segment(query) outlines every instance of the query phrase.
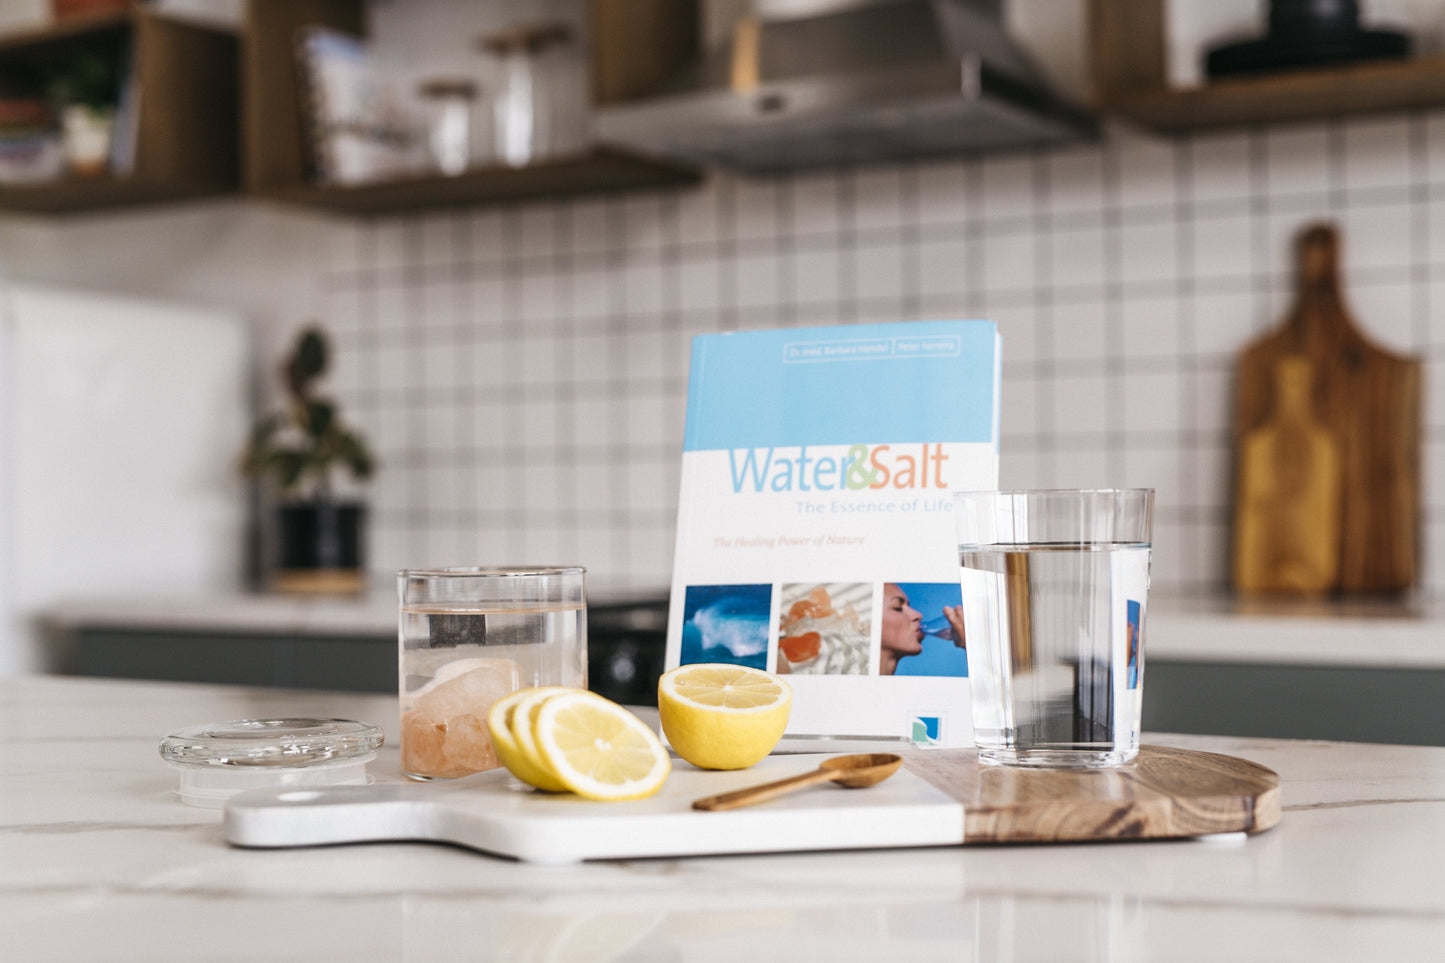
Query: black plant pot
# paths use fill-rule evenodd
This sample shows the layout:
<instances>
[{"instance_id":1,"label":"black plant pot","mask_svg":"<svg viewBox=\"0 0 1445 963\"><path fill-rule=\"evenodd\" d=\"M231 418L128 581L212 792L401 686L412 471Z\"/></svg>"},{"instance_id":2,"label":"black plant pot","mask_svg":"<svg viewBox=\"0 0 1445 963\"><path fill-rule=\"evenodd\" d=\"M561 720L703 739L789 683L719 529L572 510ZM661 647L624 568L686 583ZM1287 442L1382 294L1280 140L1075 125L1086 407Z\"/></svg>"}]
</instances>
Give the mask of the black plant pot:
<instances>
[{"instance_id":1,"label":"black plant pot","mask_svg":"<svg viewBox=\"0 0 1445 963\"><path fill-rule=\"evenodd\" d=\"M277 567L272 580L273 589L283 592L305 594L356 593L364 589L364 567L363 548L366 507L356 502L313 501L280 506L277 511Z\"/></svg>"}]
</instances>

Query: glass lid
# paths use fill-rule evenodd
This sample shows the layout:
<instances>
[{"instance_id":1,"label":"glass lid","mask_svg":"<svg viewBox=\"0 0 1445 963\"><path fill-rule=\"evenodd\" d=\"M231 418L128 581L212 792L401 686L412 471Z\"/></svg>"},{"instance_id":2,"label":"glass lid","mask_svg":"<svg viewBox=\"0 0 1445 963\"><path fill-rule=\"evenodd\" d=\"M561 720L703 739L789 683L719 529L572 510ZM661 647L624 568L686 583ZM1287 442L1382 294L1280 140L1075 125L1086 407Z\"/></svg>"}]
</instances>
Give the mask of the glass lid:
<instances>
[{"instance_id":1,"label":"glass lid","mask_svg":"<svg viewBox=\"0 0 1445 963\"><path fill-rule=\"evenodd\" d=\"M168 734L160 745L160 754L165 761L178 767L302 767L355 759L373 753L382 745L384 736L380 727L368 723L339 719L291 718L262 720L241 720L190 727Z\"/></svg>"}]
</instances>

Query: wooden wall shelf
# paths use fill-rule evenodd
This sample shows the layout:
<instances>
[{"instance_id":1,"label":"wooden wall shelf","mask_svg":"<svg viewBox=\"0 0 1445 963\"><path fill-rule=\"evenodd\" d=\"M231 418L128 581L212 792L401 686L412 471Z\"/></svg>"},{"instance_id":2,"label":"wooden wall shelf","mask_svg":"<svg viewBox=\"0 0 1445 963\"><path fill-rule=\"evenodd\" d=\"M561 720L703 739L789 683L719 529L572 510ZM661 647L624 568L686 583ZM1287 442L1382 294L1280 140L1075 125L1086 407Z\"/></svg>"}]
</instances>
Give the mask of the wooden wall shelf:
<instances>
[{"instance_id":1,"label":"wooden wall shelf","mask_svg":"<svg viewBox=\"0 0 1445 963\"><path fill-rule=\"evenodd\" d=\"M249 194L271 200L355 215L385 214L433 208L507 202L538 197L692 183L700 178L694 170L610 148L598 148L579 156L551 160L523 168L492 167L473 169L453 178L437 175L344 186L317 185L308 179L307 150L299 93L294 38L299 28L319 24L363 37L367 33L363 5L357 0L248 0L242 73L244 90L244 179ZM594 104L604 104L638 95L662 80L696 52L698 4L679 0L589 0L590 65Z\"/></svg>"},{"instance_id":2,"label":"wooden wall shelf","mask_svg":"<svg viewBox=\"0 0 1445 963\"><path fill-rule=\"evenodd\" d=\"M1165 20L1164 0L1090 0L1089 15L1091 78L1095 108L1167 135L1194 131L1445 105L1445 56L1370 62L1327 68L1294 70L1269 75L1223 79L1193 88L1169 88L1166 77Z\"/></svg>"},{"instance_id":3,"label":"wooden wall shelf","mask_svg":"<svg viewBox=\"0 0 1445 963\"><path fill-rule=\"evenodd\" d=\"M237 43L233 34L139 9L131 13L74 18L43 29L32 29L0 37L0 78L7 70L42 64L68 51L82 49L119 51L129 44L135 81L143 92L136 117L135 152L132 170L123 176L71 177L38 184L0 186L0 209L45 214L62 214L163 202L235 192L238 182L237 145Z\"/></svg>"}]
</instances>

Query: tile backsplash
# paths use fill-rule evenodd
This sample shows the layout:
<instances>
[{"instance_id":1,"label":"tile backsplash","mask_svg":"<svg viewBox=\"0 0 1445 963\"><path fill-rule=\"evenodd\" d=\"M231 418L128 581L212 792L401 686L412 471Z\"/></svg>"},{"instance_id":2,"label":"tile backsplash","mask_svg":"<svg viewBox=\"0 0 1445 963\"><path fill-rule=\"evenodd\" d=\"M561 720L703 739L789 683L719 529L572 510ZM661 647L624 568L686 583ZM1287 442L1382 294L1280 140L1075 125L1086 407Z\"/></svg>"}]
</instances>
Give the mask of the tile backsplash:
<instances>
[{"instance_id":1,"label":"tile backsplash","mask_svg":"<svg viewBox=\"0 0 1445 963\"><path fill-rule=\"evenodd\" d=\"M373 493L372 564L379 574L406 565L580 560L606 589L660 588L669 580L690 337L715 330L928 318L984 317L997 321L1004 336L1002 482L1007 487L1157 487L1155 585L1166 590L1209 590L1225 582L1229 531L1231 382L1236 355L1249 340L1277 325L1292 299L1291 239L1313 220L1331 219L1342 229L1347 297L1363 329L1383 346L1419 357L1426 368L1422 501L1424 587L1445 589L1445 391L1445 111L1161 140L1118 130L1098 146L751 180L717 174L699 188L399 217L330 227L301 270L314 275L316 312L335 334L339 363L332 387L376 443L384 466Z\"/></svg>"}]
</instances>

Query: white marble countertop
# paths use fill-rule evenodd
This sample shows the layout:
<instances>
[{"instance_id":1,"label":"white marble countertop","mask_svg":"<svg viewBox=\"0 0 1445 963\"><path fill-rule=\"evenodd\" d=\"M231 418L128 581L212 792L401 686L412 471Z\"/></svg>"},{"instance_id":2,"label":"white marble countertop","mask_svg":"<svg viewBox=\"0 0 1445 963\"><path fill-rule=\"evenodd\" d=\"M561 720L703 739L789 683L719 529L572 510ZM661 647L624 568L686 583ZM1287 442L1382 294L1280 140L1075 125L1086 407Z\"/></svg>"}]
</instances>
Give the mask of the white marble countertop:
<instances>
[{"instance_id":1,"label":"white marble countertop","mask_svg":"<svg viewBox=\"0 0 1445 963\"><path fill-rule=\"evenodd\" d=\"M649 860L562 867L529 866L441 845L400 843L289 850L240 850L222 841L219 812L185 807L171 794L176 779L157 754L164 733L194 723L286 715L342 716L382 723L394 747L395 702L387 697L144 682L30 677L0 681L0 929L5 959L526 960L1279 960L1434 960L1445 931L1445 748L1153 735L1148 741L1228 753L1266 764L1282 776L1281 825L1259 836L1165 842L947 848ZM388 746L370 768L377 781L401 781L396 750Z\"/></svg>"},{"instance_id":2,"label":"white marble countertop","mask_svg":"<svg viewBox=\"0 0 1445 963\"><path fill-rule=\"evenodd\" d=\"M1438 600L1330 602L1242 601L1222 596L1158 596L1151 598L1147 636L1148 656L1161 660L1339 666L1445 669L1445 604ZM58 627L99 626L117 628L311 635L390 635L396 631L395 595L379 589L359 597L312 598L240 593L213 597L158 599L78 599L53 606L47 620ZM591 593L592 605L637 598L636 594ZM665 598L663 590L654 590L647 597Z\"/></svg>"}]
</instances>

